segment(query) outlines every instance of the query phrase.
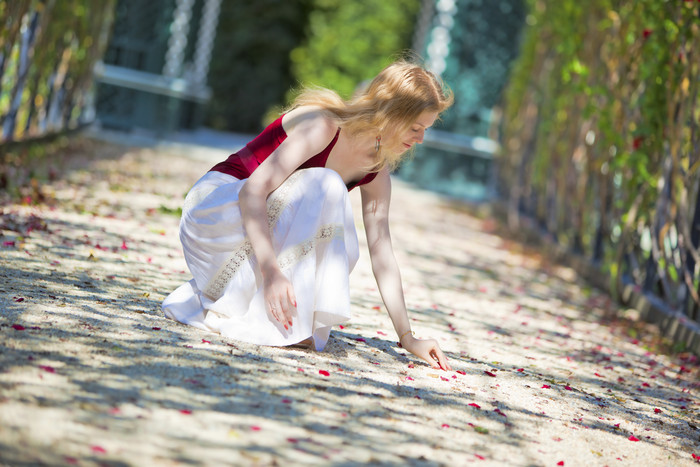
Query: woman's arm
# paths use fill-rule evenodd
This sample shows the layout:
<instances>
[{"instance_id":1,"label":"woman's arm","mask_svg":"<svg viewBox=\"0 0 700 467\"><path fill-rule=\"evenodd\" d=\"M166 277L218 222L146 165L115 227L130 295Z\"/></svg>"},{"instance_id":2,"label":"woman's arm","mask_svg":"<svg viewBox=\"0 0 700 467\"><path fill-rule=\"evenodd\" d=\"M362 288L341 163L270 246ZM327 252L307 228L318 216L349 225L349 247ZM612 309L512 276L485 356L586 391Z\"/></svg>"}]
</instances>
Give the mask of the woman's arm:
<instances>
[{"instance_id":1,"label":"woman's arm","mask_svg":"<svg viewBox=\"0 0 700 467\"><path fill-rule=\"evenodd\" d=\"M248 238L254 251L263 280L265 305L275 319L287 329L292 325L292 320L296 307L296 300L292 285L280 269L273 249L267 214L267 197L288 178L291 173L312 156L322 151L330 142L335 135L337 129L331 120L326 117L319 111L301 113L297 111L294 115L288 114L283 122L290 124L287 130L287 137L273 153L253 172L240 191L239 200L243 223Z\"/></svg>"},{"instance_id":2,"label":"woman's arm","mask_svg":"<svg viewBox=\"0 0 700 467\"><path fill-rule=\"evenodd\" d=\"M401 344L407 350L426 361L434 368L441 368L445 370L452 370L446 358L434 339L417 339L413 337L407 313L399 269L393 251L390 234L388 218L391 193L391 182L388 169L383 169L372 182L361 187L362 198L363 218L371 260L372 268L381 295Z\"/></svg>"}]
</instances>

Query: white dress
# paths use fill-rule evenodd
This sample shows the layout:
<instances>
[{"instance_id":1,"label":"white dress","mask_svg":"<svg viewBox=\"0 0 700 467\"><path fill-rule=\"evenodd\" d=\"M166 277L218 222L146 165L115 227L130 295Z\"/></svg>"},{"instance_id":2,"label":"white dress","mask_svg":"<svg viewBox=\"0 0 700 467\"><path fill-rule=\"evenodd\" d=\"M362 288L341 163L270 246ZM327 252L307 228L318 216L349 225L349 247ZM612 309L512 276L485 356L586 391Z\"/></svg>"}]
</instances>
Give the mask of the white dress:
<instances>
[{"instance_id":1,"label":"white dress","mask_svg":"<svg viewBox=\"0 0 700 467\"><path fill-rule=\"evenodd\" d=\"M163 311L168 318L237 340L255 344L279 346L291 345L312 337L315 349L322 350L329 338L331 327L350 319L349 275L358 258L358 243L348 191L341 177L334 171L324 168L308 168L295 172L267 198L268 218L279 266L294 286L297 304L297 314L293 319L293 324L288 331L268 313L264 301L261 277L250 242L246 237L241 218L238 195L246 180L239 180L228 174L209 172L196 183L186 197L180 226L180 237L186 262L194 278L170 294L163 303Z\"/></svg>"}]
</instances>

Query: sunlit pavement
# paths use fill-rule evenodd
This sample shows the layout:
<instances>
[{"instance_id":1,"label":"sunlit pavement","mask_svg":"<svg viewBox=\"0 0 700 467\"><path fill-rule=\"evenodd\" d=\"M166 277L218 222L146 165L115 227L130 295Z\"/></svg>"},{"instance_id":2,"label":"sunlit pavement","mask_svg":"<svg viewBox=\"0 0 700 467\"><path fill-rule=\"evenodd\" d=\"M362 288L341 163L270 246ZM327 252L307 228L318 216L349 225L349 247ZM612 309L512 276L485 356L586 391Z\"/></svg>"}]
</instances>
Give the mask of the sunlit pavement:
<instances>
[{"instance_id":1,"label":"sunlit pavement","mask_svg":"<svg viewBox=\"0 0 700 467\"><path fill-rule=\"evenodd\" d=\"M194 154L187 145L133 149L92 142L77 151L65 179L47 186L48 204L3 206L0 257L0 461L8 465L270 465L283 464L476 465L695 465L700 455L700 405L697 358L687 354L666 357L658 351L658 340L640 325L632 329L624 318L634 312L617 309L605 294L587 287L572 270L554 265L533 251L496 234L496 222L471 216L463 206L396 181L392 206L392 239L403 277L410 317L417 336L437 338L455 370L434 370L400 349L372 277L366 248L352 276L354 317L349 324L334 331L326 351L259 347L235 342L164 319L159 309L163 297L189 278L177 239L177 210L188 187L227 152L203 151ZM357 189L352 193L360 241L364 244Z\"/></svg>"}]
</instances>

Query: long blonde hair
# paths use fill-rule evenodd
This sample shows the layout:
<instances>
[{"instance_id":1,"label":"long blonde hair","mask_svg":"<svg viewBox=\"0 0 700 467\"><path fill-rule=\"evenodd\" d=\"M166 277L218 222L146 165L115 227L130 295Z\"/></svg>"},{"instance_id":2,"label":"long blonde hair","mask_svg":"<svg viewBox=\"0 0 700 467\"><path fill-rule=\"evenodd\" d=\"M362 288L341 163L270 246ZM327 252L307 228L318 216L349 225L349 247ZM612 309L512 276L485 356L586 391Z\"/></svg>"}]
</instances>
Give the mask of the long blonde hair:
<instances>
[{"instance_id":1,"label":"long blonde hair","mask_svg":"<svg viewBox=\"0 0 700 467\"><path fill-rule=\"evenodd\" d=\"M329 112L343 130L355 136L371 134L381 136L382 145L392 145L399 136L410 127L424 111L441 113L454 103L451 90L435 75L421 66L405 60L400 60L389 65L376 76L369 84L357 91L351 99L345 100L332 90L318 87L307 87L297 97L292 104L291 109L303 106L318 106ZM372 171L378 171L386 166L393 170L401 162L401 155L382 151L380 145Z\"/></svg>"}]
</instances>

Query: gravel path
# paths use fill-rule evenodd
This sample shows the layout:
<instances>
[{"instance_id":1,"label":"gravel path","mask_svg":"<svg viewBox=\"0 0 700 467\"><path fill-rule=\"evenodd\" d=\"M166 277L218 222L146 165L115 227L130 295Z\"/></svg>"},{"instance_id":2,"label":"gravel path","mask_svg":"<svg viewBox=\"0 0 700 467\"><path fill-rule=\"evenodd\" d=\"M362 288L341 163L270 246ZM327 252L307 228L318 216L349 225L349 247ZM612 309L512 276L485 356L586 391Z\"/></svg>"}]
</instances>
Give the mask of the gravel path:
<instances>
[{"instance_id":1,"label":"gravel path","mask_svg":"<svg viewBox=\"0 0 700 467\"><path fill-rule=\"evenodd\" d=\"M356 464L401 465L627 466L634 465L691 466L700 459L700 396L698 361L692 354L665 355L653 333L626 320L635 312L617 309L607 296L586 286L572 270L553 265L533 251L494 233L494 221L475 218L455 203L396 182L392 216L394 246L402 270L410 313L417 335L437 337L456 371L439 372L415 360L399 347L373 281L365 248L352 278L353 318L347 326L334 330L326 352L258 347L221 338L165 319L159 309L164 296L189 278L177 239L177 210L188 187L226 152L208 157L187 157L175 150L131 148L88 141L77 148L63 180L47 186L48 202L39 206L5 205L0 216L0 465L352 465Z\"/></svg>"}]
</instances>

